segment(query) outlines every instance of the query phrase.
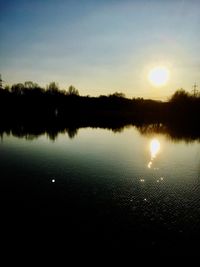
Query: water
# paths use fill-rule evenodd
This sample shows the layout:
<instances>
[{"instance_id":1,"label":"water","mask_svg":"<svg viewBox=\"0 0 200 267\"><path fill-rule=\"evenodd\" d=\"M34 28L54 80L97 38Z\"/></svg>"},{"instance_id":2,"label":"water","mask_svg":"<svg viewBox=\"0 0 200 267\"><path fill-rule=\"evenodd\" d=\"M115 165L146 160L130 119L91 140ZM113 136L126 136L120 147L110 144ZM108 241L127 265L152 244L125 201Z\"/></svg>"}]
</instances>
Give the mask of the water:
<instances>
[{"instance_id":1,"label":"water","mask_svg":"<svg viewBox=\"0 0 200 267\"><path fill-rule=\"evenodd\" d=\"M88 236L97 235L111 242L120 244L125 241L136 242L138 246L155 246L161 243L172 245L185 241L191 244L199 238L200 227L200 142L194 140L174 139L166 135L153 132L144 134L135 127L128 127L117 133L107 129L93 128L81 128L74 134L69 135L65 132L59 133L55 140L50 139L48 134L42 134L38 136L30 135L20 138L11 134L3 134L0 145L1 195L1 214L15 218L29 217L36 218L42 217L61 218L67 218L67 223L73 227L75 232L84 233Z\"/></svg>"}]
</instances>

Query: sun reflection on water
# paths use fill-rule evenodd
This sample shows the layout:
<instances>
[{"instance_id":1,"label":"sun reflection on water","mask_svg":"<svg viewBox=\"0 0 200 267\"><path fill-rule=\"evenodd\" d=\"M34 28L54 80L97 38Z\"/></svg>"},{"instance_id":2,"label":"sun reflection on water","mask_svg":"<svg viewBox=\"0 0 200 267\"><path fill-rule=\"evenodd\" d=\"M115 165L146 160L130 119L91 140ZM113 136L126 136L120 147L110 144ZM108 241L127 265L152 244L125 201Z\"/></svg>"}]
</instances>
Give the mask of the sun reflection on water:
<instances>
[{"instance_id":1,"label":"sun reflection on water","mask_svg":"<svg viewBox=\"0 0 200 267\"><path fill-rule=\"evenodd\" d=\"M150 144L151 157L152 159L155 158L160 149L160 143L157 139L153 139Z\"/></svg>"},{"instance_id":2,"label":"sun reflection on water","mask_svg":"<svg viewBox=\"0 0 200 267\"><path fill-rule=\"evenodd\" d=\"M149 167L147 168L151 168L153 161L153 160L157 155L160 150L160 143L158 139L155 138L151 140L150 145L151 160L149 162L147 166Z\"/></svg>"}]
</instances>

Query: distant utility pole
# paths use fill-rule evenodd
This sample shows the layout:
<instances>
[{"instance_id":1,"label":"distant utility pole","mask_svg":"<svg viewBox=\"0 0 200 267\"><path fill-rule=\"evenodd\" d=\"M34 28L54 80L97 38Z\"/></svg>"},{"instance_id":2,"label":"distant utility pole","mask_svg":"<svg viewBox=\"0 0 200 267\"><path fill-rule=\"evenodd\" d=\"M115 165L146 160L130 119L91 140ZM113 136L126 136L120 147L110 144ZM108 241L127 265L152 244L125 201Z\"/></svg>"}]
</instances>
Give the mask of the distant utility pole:
<instances>
[{"instance_id":1,"label":"distant utility pole","mask_svg":"<svg viewBox=\"0 0 200 267\"><path fill-rule=\"evenodd\" d=\"M198 95L198 90L197 89L198 85L195 83L192 88L194 89L192 91L195 97Z\"/></svg>"}]
</instances>

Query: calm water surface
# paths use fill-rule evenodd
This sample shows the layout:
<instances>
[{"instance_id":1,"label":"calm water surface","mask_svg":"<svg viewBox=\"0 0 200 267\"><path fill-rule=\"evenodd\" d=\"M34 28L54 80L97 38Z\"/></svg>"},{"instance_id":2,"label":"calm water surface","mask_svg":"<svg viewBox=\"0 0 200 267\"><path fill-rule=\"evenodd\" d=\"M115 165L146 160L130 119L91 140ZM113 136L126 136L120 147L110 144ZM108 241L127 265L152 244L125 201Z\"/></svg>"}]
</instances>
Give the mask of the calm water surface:
<instances>
[{"instance_id":1,"label":"calm water surface","mask_svg":"<svg viewBox=\"0 0 200 267\"><path fill-rule=\"evenodd\" d=\"M116 133L105 129L82 128L74 138L70 138L66 133L60 133L54 142L46 134L38 137L20 138L10 135L4 134L0 143L1 197L2 214L14 218L20 218L24 216L41 217L39 216L65 217L77 231L104 236L108 239L122 242L126 240L149 245L155 245L160 242L171 244L184 241L191 242L199 239L200 225L200 144L196 141L188 143L183 140L176 142L161 134L141 135L135 127L130 127Z\"/></svg>"}]
</instances>

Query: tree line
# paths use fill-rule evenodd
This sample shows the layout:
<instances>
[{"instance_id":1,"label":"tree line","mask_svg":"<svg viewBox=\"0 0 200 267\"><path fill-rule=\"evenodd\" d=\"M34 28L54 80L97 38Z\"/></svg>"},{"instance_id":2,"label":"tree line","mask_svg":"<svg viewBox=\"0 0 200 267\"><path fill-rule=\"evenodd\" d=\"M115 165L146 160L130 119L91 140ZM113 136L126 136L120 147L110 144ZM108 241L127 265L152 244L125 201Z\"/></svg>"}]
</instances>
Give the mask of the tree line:
<instances>
[{"instance_id":1,"label":"tree line","mask_svg":"<svg viewBox=\"0 0 200 267\"><path fill-rule=\"evenodd\" d=\"M42 87L36 83L31 81L25 81L24 83L20 83L14 84L11 86L7 85L6 84L5 89L1 84L0 89L4 89L5 93L6 92L7 92L18 95L34 94L43 95L41 94L64 95L79 95L79 92L74 86L70 85L67 91L65 90L61 90L59 87L58 83L54 82L50 82L45 88Z\"/></svg>"},{"instance_id":2,"label":"tree line","mask_svg":"<svg viewBox=\"0 0 200 267\"><path fill-rule=\"evenodd\" d=\"M200 112L200 94L193 95L182 89L177 90L166 102L140 98L127 98L123 93L119 92L107 95L100 95L99 97L83 96L80 95L78 89L71 85L67 90L60 90L59 86L56 82L52 82L44 88L31 81L27 81L24 83L19 83L3 87L1 84L0 93L0 118L2 123L22 123L52 124L50 123L59 124L67 123L80 125L86 123L96 125L104 125L110 123L123 126L132 122L157 123L162 123L171 122L177 123L198 124Z\"/></svg>"}]
</instances>

